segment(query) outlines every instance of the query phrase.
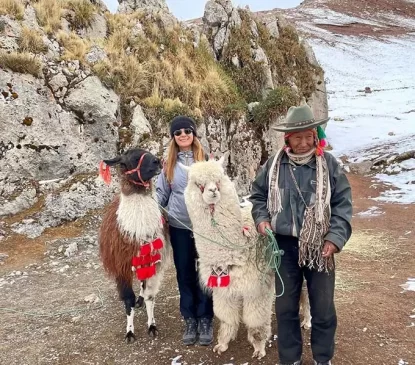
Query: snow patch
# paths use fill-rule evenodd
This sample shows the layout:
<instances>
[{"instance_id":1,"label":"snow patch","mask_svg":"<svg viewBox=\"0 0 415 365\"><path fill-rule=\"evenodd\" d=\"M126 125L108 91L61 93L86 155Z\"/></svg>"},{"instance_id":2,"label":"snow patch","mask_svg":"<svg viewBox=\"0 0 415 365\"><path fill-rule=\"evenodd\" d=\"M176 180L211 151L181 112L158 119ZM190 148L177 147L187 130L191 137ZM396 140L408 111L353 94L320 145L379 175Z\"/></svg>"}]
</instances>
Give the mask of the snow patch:
<instances>
[{"instance_id":1,"label":"snow patch","mask_svg":"<svg viewBox=\"0 0 415 365\"><path fill-rule=\"evenodd\" d=\"M362 217L376 217L385 214L385 212L382 212L379 207L375 206L368 208L368 210L361 212L360 212L355 215Z\"/></svg>"},{"instance_id":2,"label":"snow patch","mask_svg":"<svg viewBox=\"0 0 415 365\"><path fill-rule=\"evenodd\" d=\"M408 278L408 281L404 284L400 285L404 290L405 291L415 291L415 278Z\"/></svg>"}]
</instances>

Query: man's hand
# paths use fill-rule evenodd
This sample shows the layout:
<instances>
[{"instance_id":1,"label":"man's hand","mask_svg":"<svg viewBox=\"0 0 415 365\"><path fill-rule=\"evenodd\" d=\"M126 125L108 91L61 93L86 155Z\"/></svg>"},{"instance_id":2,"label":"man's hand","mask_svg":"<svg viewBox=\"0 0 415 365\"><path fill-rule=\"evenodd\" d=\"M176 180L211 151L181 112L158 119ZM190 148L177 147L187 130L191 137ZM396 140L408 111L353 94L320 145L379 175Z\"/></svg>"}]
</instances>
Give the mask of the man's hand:
<instances>
[{"instance_id":1,"label":"man's hand","mask_svg":"<svg viewBox=\"0 0 415 365\"><path fill-rule=\"evenodd\" d=\"M272 230L269 222L262 222L258 225L257 229L260 234L264 236L267 236L266 229Z\"/></svg>"},{"instance_id":2,"label":"man's hand","mask_svg":"<svg viewBox=\"0 0 415 365\"><path fill-rule=\"evenodd\" d=\"M337 253L339 250L335 244L330 241L325 241L322 254L322 257L326 258L329 257L335 253Z\"/></svg>"}]
</instances>

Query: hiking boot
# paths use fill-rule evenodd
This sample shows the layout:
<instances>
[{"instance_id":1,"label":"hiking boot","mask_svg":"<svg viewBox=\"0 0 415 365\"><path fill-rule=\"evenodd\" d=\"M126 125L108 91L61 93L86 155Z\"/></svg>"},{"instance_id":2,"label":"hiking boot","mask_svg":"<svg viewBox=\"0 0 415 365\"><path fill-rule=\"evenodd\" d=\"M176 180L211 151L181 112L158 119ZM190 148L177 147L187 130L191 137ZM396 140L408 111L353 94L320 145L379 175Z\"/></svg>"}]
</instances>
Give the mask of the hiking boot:
<instances>
[{"instance_id":1,"label":"hiking boot","mask_svg":"<svg viewBox=\"0 0 415 365\"><path fill-rule=\"evenodd\" d=\"M189 319L185 319L186 326L185 331L183 335L183 344L187 345L187 346L195 344L197 336L197 323L196 319L192 318L187 318Z\"/></svg>"},{"instance_id":2,"label":"hiking boot","mask_svg":"<svg viewBox=\"0 0 415 365\"><path fill-rule=\"evenodd\" d=\"M298 360L300 361L297 361L293 363L287 364L289 363L281 363L278 365L302 365L302 360Z\"/></svg>"},{"instance_id":3,"label":"hiking boot","mask_svg":"<svg viewBox=\"0 0 415 365\"><path fill-rule=\"evenodd\" d=\"M330 361L319 362L315 361L317 360L312 360L314 361L314 365L332 365L331 361L329 360Z\"/></svg>"},{"instance_id":4,"label":"hiking boot","mask_svg":"<svg viewBox=\"0 0 415 365\"><path fill-rule=\"evenodd\" d=\"M198 331L199 333L199 344L203 346L207 346L211 344L213 341L213 332L212 319L206 318L201 318L199 321Z\"/></svg>"}]
</instances>

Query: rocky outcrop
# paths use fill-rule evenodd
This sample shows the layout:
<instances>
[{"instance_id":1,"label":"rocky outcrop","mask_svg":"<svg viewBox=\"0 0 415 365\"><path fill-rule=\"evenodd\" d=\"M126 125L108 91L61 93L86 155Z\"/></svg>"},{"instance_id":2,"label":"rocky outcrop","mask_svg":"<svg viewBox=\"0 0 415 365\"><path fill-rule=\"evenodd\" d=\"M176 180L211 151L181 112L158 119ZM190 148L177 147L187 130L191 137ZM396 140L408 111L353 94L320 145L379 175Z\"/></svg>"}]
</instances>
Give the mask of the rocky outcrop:
<instances>
[{"instance_id":1,"label":"rocky outcrop","mask_svg":"<svg viewBox=\"0 0 415 365\"><path fill-rule=\"evenodd\" d=\"M135 11L144 9L149 10L162 10L168 12L169 10L165 0L118 0L119 4L117 12L122 13L130 13Z\"/></svg>"},{"instance_id":2,"label":"rocky outcrop","mask_svg":"<svg viewBox=\"0 0 415 365\"><path fill-rule=\"evenodd\" d=\"M39 62L42 70L37 78L22 71L1 67L0 75L0 158L2 166L0 178L0 216L9 216L28 211L26 216L5 229L34 238L42 234L46 228L57 226L84 216L95 209L102 208L112 197L115 185L105 186L97 176L97 167L100 160L114 156L120 148L139 146L159 155L165 155L170 140L167 121L149 112L145 103L137 97L122 99L108 86L113 80L102 79L106 86L94 74L95 66L108 67L114 51L106 47L104 39L111 31L104 13L107 7L99 0L91 0L97 10L89 27L74 29L72 12L64 12L61 19L61 29L72 33L74 38L66 42L63 38L46 32L39 23L34 9L28 2L21 21L0 15L0 52L16 51L23 54L20 44L23 27L33 30L45 44L41 52L25 50L29 60ZM286 24L280 15L260 20L250 13L233 7L230 0L208 0L206 6L202 25L183 25L187 32L179 34L178 41L191 50L208 44L209 57L223 65L223 59L232 36L232 30L245 26L249 35L241 41L248 45L248 54L253 63L262 66L261 84L257 99L249 108L260 105L269 92L279 87L278 75L266 47L261 46L261 26L268 30L271 41L278 40ZM198 132L205 150L217 156L227 154L227 169L235 184L239 195L247 195L258 168L280 146L281 134L270 128L281 120L281 115L262 124L252 120L251 115L242 113L215 116L204 114L198 121ZM128 34L134 40L148 36L148 24L155 24L166 33L177 30L178 21L169 11L165 1L149 0L120 1L119 13L139 12L139 16L128 15ZM317 88L307 100L318 117L328 114L323 74L315 74ZM234 70L242 70L247 64L237 53L230 55ZM167 43L159 44L155 37L151 40L159 49L157 57L162 60ZM305 45L309 64L319 67L311 49ZM298 81L293 76L288 84L299 94ZM131 49L126 49L126 55L133 55ZM121 74L115 73L110 76L117 79ZM127 137L121 142L121 134Z\"/></svg>"}]
</instances>

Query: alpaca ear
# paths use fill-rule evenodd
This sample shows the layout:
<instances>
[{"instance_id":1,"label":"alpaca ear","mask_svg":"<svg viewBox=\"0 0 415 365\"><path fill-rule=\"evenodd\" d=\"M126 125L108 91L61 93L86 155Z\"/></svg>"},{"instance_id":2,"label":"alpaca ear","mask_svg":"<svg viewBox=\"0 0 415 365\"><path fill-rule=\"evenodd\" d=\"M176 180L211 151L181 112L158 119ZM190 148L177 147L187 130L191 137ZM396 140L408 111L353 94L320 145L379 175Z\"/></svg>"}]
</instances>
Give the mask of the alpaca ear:
<instances>
[{"instance_id":1,"label":"alpaca ear","mask_svg":"<svg viewBox=\"0 0 415 365\"><path fill-rule=\"evenodd\" d=\"M228 152L225 152L223 156L217 161L221 166L223 166L225 161L228 157Z\"/></svg>"}]
</instances>

